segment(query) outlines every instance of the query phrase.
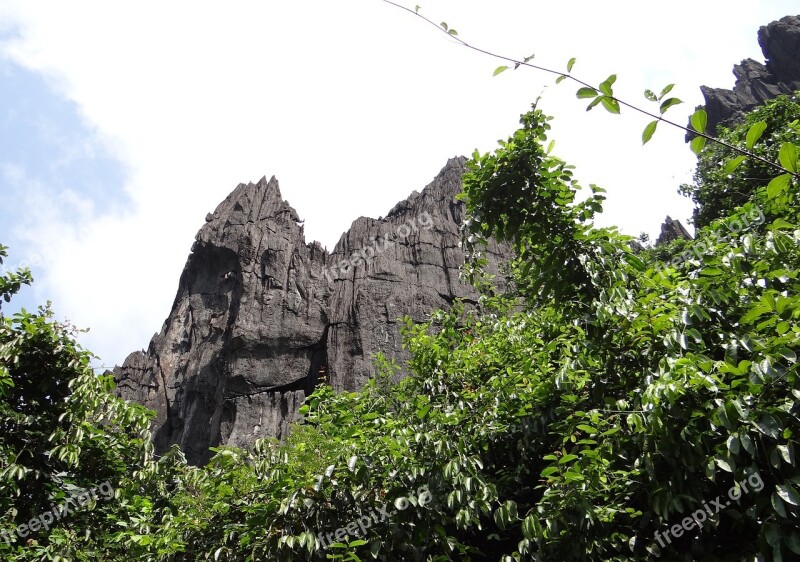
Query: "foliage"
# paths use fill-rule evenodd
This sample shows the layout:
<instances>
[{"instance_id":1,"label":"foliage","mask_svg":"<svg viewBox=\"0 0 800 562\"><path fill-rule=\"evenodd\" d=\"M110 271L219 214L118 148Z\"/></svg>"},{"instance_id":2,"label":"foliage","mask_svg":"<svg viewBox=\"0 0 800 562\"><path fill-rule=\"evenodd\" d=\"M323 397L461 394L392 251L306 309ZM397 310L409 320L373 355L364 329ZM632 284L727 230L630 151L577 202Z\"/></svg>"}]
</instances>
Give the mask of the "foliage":
<instances>
[{"instance_id":1,"label":"foliage","mask_svg":"<svg viewBox=\"0 0 800 562\"><path fill-rule=\"evenodd\" d=\"M116 490L130 477L129 471L144 464L149 454L149 417L141 406L126 403L113 395L113 380L108 376L96 377L90 366L92 355L75 344L75 328L54 321L49 305L34 314L24 310L10 317L0 316L0 526L10 538L0 541L0 551L4 560L54 559L74 551L86 556L95 551L95 536L102 536L109 531L105 516L114 509L115 503L94 499L88 508L77 510L50 532L44 530L23 536L11 531L86 490L95 489L105 482ZM21 281L30 281L30 273L25 271L0 276L0 289L10 297L18 290Z\"/></svg>"},{"instance_id":2,"label":"foliage","mask_svg":"<svg viewBox=\"0 0 800 562\"><path fill-rule=\"evenodd\" d=\"M540 500L526 507L528 532L520 553L536 552L543 559L646 559L662 552L668 559L746 559L760 553L765 559L781 559L800 552L797 531L798 504L794 490L800 479L793 455L800 395L795 367L798 332L797 268L800 233L792 222L794 183L781 193L759 186L753 200L775 219L768 224L722 238L713 234L730 222L751 223L756 207L751 203L700 232L696 245L703 249L670 266L643 262L629 251L629 240L612 232L584 226L582 208L567 191L576 188L569 175L541 173L555 168L552 163L537 168L537 174L508 175L544 150L503 143L494 155L476 156L464 181L469 213L496 223L518 213L528 219L524 229L489 228L475 221L467 223L468 235L479 238L488 233L511 242L518 253L517 276L520 296L537 305L530 313L538 316L547 306L564 314L563 325L582 329L562 358L554 354L545 362L555 373L561 404L548 426L555 440L540 453L552 463L538 474L546 480ZM751 494L724 511L717 522L677 541L666 551L654 539L655 533L694 511L703 500L725 495L733 483L757 474L766 482L763 495ZM574 216L573 239L549 235L550 223ZM523 131L542 129L545 121L536 109L523 118ZM552 193L560 191L561 209L545 204ZM518 280L526 272L538 280L528 286ZM533 213L525 207L531 203L548 213ZM542 132L525 137L543 143ZM504 209L499 215L486 209Z\"/></svg>"},{"instance_id":3,"label":"foliage","mask_svg":"<svg viewBox=\"0 0 800 562\"><path fill-rule=\"evenodd\" d=\"M391 0L382 0L386 3L411 14L442 32L457 43L469 49L505 62L513 64L514 71L522 67L557 76L556 84L568 80L580 86L576 93L577 98L591 100L586 108L588 112L599 104L612 114L620 114L622 106L652 119L643 130L642 141L644 145L651 140L660 122L685 131L692 139L690 147L693 152L699 155L710 141L714 145L720 145L744 158L756 160L784 176L781 183L791 179L800 180L796 159L797 154L793 144L789 143L782 144L781 151L788 148L789 153L777 160L771 160L751 151L752 145L749 141L746 146L729 143L706 130L707 122L707 114L703 108L699 108L691 115L689 127L684 126L665 118L666 111L684 102L676 97L668 97L676 84L667 84L657 96L650 88L644 91L644 98L658 107L658 112L648 110L616 96L612 88L618 77L613 74L596 86L587 82L573 74L576 58L571 58L566 65L566 72L531 63L536 55L532 54L521 59L502 55L485 48L478 47L465 41L445 21L438 24L420 13L420 6L416 5L414 11ZM512 68L507 64L503 64L494 70L494 77Z\"/></svg>"},{"instance_id":4,"label":"foliage","mask_svg":"<svg viewBox=\"0 0 800 562\"><path fill-rule=\"evenodd\" d=\"M774 169L761 160L737 155L725 145L711 144L700 156L692 185L682 185L679 191L695 203L694 224L698 227L708 226L713 220L726 216L736 208L751 200L757 188L766 185L775 177ZM784 161L780 158L782 146L800 146L800 100L795 96L781 96L768 102L747 115L743 123L729 128L721 127L717 136L729 144L746 147L754 154L771 162ZM789 149L784 149L786 168L790 170L797 165L796 150L793 162L788 157ZM726 162L726 166L720 166L720 162Z\"/></svg>"},{"instance_id":5,"label":"foliage","mask_svg":"<svg viewBox=\"0 0 800 562\"><path fill-rule=\"evenodd\" d=\"M22 269L24 270L6 273L0 276L0 311L2 308L2 301L10 302L11 297L19 291L22 285L29 285L32 281L32 277L29 269ZM0 243L0 265L3 265L3 260L7 255L8 248Z\"/></svg>"},{"instance_id":6,"label":"foliage","mask_svg":"<svg viewBox=\"0 0 800 562\"><path fill-rule=\"evenodd\" d=\"M252 452L224 448L201 470L174 464L174 491L115 537L134 558L148 560L615 560L784 560L800 553L798 474L795 457L800 391L796 368L800 231L791 223L793 183L784 194L756 188L753 201L700 231L697 241L685 242L675 264L661 264L651 253L633 254L630 238L591 224L603 201L599 187L579 202L570 167L546 150L547 117L536 108L522 117L522 127L492 154L475 154L464 180L468 213L464 242L474 255L468 273L481 280L480 243L489 236L511 243L518 254L512 266L513 293L482 297L479 310L460 307L433 316L429 324L405 326L411 376L391 387L392 365L380 361L384 374L360 392L336 394L321 386L303 407L304 421L289 442L261 441ZM663 541L666 531L747 480L762 482L762 488L740 489L741 497L698 528ZM382 509L389 513L360 530L355 522ZM766 223L751 220L761 208L780 218ZM730 228L750 217L747 228Z\"/></svg>"},{"instance_id":7,"label":"foliage","mask_svg":"<svg viewBox=\"0 0 800 562\"><path fill-rule=\"evenodd\" d=\"M589 197L579 197L571 166L551 154L548 118L536 106L521 118L521 127L491 154L474 153L464 178L466 275L485 291L476 308L457 305L418 326L406 318L404 332L410 376L395 384L396 365L378 357L379 375L358 392L340 393L321 385L301 409L303 419L286 441L261 440L250 451L221 446L206 467L189 467L177 447L153 460L147 429L149 413L114 396L112 379L92 375L89 354L76 345L74 329L54 321L48 306L33 315L24 311L0 322L0 499L5 527L18 525L63 500L70 491L110 482L116 491L114 501L97 502L26 541L0 542L0 552L7 560L442 561L587 560L591 561L790 560L800 555L800 474L796 461L800 416L797 352L800 335L800 230L794 198L799 186L793 175L768 173L748 183L748 196L707 221L694 241L680 241L668 248L634 252L632 238L592 223L602 209L603 189L591 185ZM794 141L776 116L774 134L755 122L730 135L756 153L779 159L785 171L798 163L786 145ZM491 236L514 249L509 293L495 294L483 271L482 247ZM718 161L729 173L747 165L728 152L702 151L701 207L722 188L711 164ZM688 530L686 521L732 495L738 498ZM0 278L0 290L12 295L27 278L16 273ZM664 105L669 90L653 98ZM775 154L769 142L782 143Z\"/></svg>"}]
</instances>

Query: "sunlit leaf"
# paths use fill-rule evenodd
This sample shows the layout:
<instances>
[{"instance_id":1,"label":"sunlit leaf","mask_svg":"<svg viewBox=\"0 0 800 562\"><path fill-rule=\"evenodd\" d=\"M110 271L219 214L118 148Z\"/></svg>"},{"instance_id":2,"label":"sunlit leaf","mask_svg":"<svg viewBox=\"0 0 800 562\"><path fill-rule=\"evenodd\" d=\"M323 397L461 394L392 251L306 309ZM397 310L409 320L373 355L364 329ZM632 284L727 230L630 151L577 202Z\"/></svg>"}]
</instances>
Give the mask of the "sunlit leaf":
<instances>
[{"instance_id":1,"label":"sunlit leaf","mask_svg":"<svg viewBox=\"0 0 800 562\"><path fill-rule=\"evenodd\" d=\"M620 106L617 100L613 98L606 96L601 97L601 102L605 109L611 113L616 114L620 114Z\"/></svg>"},{"instance_id":2,"label":"sunlit leaf","mask_svg":"<svg viewBox=\"0 0 800 562\"><path fill-rule=\"evenodd\" d=\"M665 87L662 90L658 97L659 101L665 97L669 92L671 92L675 85L676 84L670 84Z\"/></svg>"},{"instance_id":3,"label":"sunlit leaf","mask_svg":"<svg viewBox=\"0 0 800 562\"><path fill-rule=\"evenodd\" d=\"M782 485L776 485L776 491L782 500L792 505L796 506L800 506L800 495L789 483Z\"/></svg>"},{"instance_id":4,"label":"sunlit leaf","mask_svg":"<svg viewBox=\"0 0 800 562\"><path fill-rule=\"evenodd\" d=\"M612 86L616 80L617 76L612 74L604 81L599 85L599 90L607 96L613 97L613 93Z\"/></svg>"},{"instance_id":5,"label":"sunlit leaf","mask_svg":"<svg viewBox=\"0 0 800 562\"><path fill-rule=\"evenodd\" d=\"M656 130L658 124L658 120L654 120L647 125L644 130L642 134L642 143L645 144L650 141L654 134Z\"/></svg>"},{"instance_id":6,"label":"sunlit leaf","mask_svg":"<svg viewBox=\"0 0 800 562\"><path fill-rule=\"evenodd\" d=\"M752 149L755 144L759 139L767 128L767 124L763 121L760 121L753 124L748 131L746 135L746 145L747 149Z\"/></svg>"},{"instance_id":7,"label":"sunlit leaf","mask_svg":"<svg viewBox=\"0 0 800 562\"><path fill-rule=\"evenodd\" d=\"M793 143L786 142L781 145L779 153L779 160L782 167L791 172L797 172L797 165L798 157L797 148Z\"/></svg>"},{"instance_id":8,"label":"sunlit leaf","mask_svg":"<svg viewBox=\"0 0 800 562\"><path fill-rule=\"evenodd\" d=\"M697 132L704 133L707 125L707 113L701 108L693 113L690 119L692 126Z\"/></svg>"},{"instance_id":9,"label":"sunlit leaf","mask_svg":"<svg viewBox=\"0 0 800 562\"><path fill-rule=\"evenodd\" d=\"M505 71L509 69L509 67L505 65L504 65L497 67L494 71L493 76L496 76Z\"/></svg>"},{"instance_id":10,"label":"sunlit leaf","mask_svg":"<svg viewBox=\"0 0 800 562\"><path fill-rule=\"evenodd\" d=\"M681 99L675 98L669 98L661 103L659 110L662 115L671 107L683 103Z\"/></svg>"},{"instance_id":11,"label":"sunlit leaf","mask_svg":"<svg viewBox=\"0 0 800 562\"><path fill-rule=\"evenodd\" d=\"M771 180L767 187L767 197L771 199L786 191L789 186L791 178L791 174L783 174Z\"/></svg>"},{"instance_id":12,"label":"sunlit leaf","mask_svg":"<svg viewBox=\"0 0 800 562\"><path fill-rule=\"evenodd\" d=\"M598 95L587 107L587 111L589 111L599 104L605 96Z\"/></svg>"},{"instance_id":13,"label":"sunlit leaf","mask_svg":"<svg viewBox=\"0 0 800 562\"><path fill-rule=\"evenodd\" d=\"M746 157L742 155L739 156L731 160L725 165L724 172L726 175L730 174L738 168L741 164L741 163L745 161Z\"/></svg>"},{"instance_id":14,"label":"sunlit leaf","mask_svg":"<svg viewBox=\"0 0 800 562\"><path fill-rule=\"evenodd\" d=\"M690 150L698 156L705 146L706 142L705 137L695 137L690 144Z\"/></svg>"}]
</instances>

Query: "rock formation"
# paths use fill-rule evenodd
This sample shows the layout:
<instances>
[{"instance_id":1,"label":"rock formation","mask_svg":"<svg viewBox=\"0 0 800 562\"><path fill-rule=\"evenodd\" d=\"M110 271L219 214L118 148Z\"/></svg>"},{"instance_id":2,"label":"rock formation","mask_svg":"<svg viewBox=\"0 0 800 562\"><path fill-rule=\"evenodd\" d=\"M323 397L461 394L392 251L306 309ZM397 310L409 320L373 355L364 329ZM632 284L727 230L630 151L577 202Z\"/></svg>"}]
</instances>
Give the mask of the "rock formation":
<instances>
[{"instance_id":1,"label":"rock formation","mask_svg":"<svg viewBox=\"0 0 800 562\"><path fill-rule=\"evenodd\" d=\"M728 125L740 119L744 114L767 101L783 94L790 94L800 89L800 16L788 16L759 28L758 41L766 60L766 64L749 59L744 60L738 65L734 65L733 74L737 78L733 90L700 86L705 100L705 109L708 115L707 129L714 133L718 124Z\"/></svg>"},{"instance_id":2,"label":"rock formation","mask_svg":"<svg viewBox=\"0 0 800 562\"><path fill-rule=\"evenodd\" d=\"M190 462L201 464L209 458L208 447L223 444L249 446L260 436L283 436L305 397L324 376L335 390L358 390L374 373L372 361L378 351L399 362L408 356L401 346L398 319L406 314L421 322L432 309L447 307L457 298L476 300L475 290L458 280L464 257L459 245L463 208L453 197L459 192L466 158L452 158L429 186L395 206L384 219L358 218L329 253L316 242L307 245L297 212L282 198L276 178L239 186L222 202L198 233L180 280L173 307L160 333L153 337L147 350L132 353L114 372L120 395L157 411L153 433L158 452L178 443ZM493 243L487 253L493 271L508 253Z\"/></svg>"},{"instance_id":3,"label":"rock formation","mask_svg":"<svg viewBox=\"0 0 800 562\"><path fill-rule=\"evenodd\" d=\"M672 241L683 238L689 240L693 239L691 235L679 220L673 219L669 215L662 224L660 234L656 241L656 245L666 244Z\"/></svg>"}]
</instances>

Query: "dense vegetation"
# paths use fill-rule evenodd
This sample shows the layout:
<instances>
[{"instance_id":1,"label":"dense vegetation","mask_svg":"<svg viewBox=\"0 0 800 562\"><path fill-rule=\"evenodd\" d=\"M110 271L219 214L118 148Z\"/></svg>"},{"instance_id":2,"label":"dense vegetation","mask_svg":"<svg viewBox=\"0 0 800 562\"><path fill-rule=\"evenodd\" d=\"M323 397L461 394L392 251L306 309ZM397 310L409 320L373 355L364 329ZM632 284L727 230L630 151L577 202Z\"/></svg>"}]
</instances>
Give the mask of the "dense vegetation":
<instances>
[{"instance_id":1,"label":"dense vegetation","mask_svg":"<svg viewBox=\"0 0 800 562\"><path fill-rule=\"evenodd\" d=\"M3 560L598 560L790 560L800 556L800 472L797 467L800 397L796 355L800 336L800 234L796 177L781 178L726 149L710 146L702 153L695 185L683 188L697 202L697 240L636 252L631 238L593 225L593 217L602 210L603 190L595 186L579 203L572 168L547 151L548 118L536 107L522 117L520 128L492 154L474 154L463 182L468 215L464 236L470 259L464 273L485 292L477 311L458 305L421 325L405 324L411 375L396 385L390 382L397 366L378 358L379 375L360 392L337 394L323 385L306 402L303 421L285 444L263 439L250 451L221 447L206 467L188 467L178 449L155 459L147 433L149 412L113 397L111 379L92 375L89 354L75 345L72 329L54 322L49 309L2 318L0 325L0 490ZM740 126L720 134L796 171L800 129L798 100L781 98ZM490 236L509 242L518 256L509 267L513 290L496 296L482 270L481 242ZM93 490L93 497L45 529L12 531L80 493ZM0 293L10 296L31 278L25 273L0 278Z\"/></svg>"}]
</instances>

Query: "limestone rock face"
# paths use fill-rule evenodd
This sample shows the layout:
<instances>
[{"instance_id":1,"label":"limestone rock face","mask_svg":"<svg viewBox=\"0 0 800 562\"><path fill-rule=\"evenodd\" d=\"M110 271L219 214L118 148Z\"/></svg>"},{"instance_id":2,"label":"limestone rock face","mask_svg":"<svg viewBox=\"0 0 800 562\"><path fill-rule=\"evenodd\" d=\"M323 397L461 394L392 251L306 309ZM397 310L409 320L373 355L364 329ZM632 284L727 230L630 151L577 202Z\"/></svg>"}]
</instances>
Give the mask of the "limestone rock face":
<instances>
[{"instance_id":1,"label":"limestone rock face","mask_svg":"<svg viewBox=\"0 0 800 562\"><path fill-rule=\"evenodd\" d=\"M384 219L358 218L329 253L317 243L306 244L297 212L282 198L276 178L238 186L207 219L198 233L180 280L173 307L160 333L153 337L147 350L132 353L114 372L120 395L157 411L153 434L158 452L178 443L190 462L201 464L209 458L208 447L223 444L248 446L262 436L283 437L304 399L324 376L335 390L357 390L374 374L373 359L379 351L399 362L408 356L401 346L398 319L407 314L420 322L434 309L448 307L454 299L477 300L474 290L459 280L459 268L465 258L459 246L463 207L453 199L460 189L466 158L452 158L429 186L398 204ZM508 250L493 244L487 251L492 270L508 258Z\"/></svg>"},{"instance_id":2,"label":"limestone rock face","mask_svg":"<svg viewBox=\"0 0 800 562\"><path fill-rule=\"evenodd\" d=\"M790 94L800 89L800 16L786 16L780 20L761 27L758 33L758 40L766 60L766 65L748 58L734 67L733 74L737 78L732 90L702 86L701 90L705 99L705 108L708 115L708 131L715 132L718 124L728 125L733 123L749 111L771 99L783 94Z\"/></svg>"},{"instance_id":3,"label":"limestone rock face","mask_svg":"<svg viewBox=\"0 0 800 562\"><path fill-rule=\"evenodd\" d=\"M656 245L665 244L675 240L682 239L692 240L692 236L679 220L672 219L670 216L667 216L664 222L661 226L660 234L656 241Z\"/></svg>"}]
</instances>

